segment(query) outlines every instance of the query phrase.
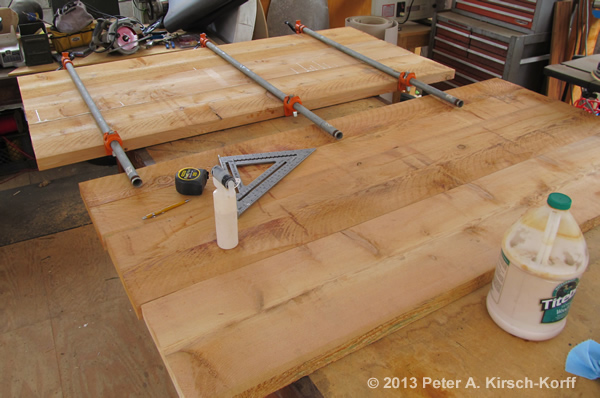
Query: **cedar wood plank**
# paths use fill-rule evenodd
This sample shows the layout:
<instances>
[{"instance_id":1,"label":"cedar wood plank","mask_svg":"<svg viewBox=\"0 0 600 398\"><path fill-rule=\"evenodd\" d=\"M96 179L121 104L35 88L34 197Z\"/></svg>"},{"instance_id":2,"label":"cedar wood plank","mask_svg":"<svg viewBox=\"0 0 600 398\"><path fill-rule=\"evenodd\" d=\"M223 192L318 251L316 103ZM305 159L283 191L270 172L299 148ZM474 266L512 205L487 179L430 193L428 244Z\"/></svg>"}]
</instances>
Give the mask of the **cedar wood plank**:
<instances>
[{"instance_id":1,"label":"cedar wood plank","mask_svg":"<svg viewBox=\"0 0 600 398\"><path fill-rule=\"evenodd\" d=\"M403 398L414 398L443 393L446 398L472 398L493 397L499 395L497 390L486 384L486 380L536 380L560 380L573 376L565 370L564 363L569 351L578 343L600 334L600 322L590 322L589 313L600 313L600 297L597 293L597 288L600 284L600 228L596 227L585 234L590 256L590 263L577 289L577 298L569 310L567 325L560 335L548 341L534 342L515 337L501 329L490 317L485 302L491 286L486 285L478 290L384 338L312 373L310 379L324 398L337 398L355 396L364 397L374 393L365 381L374 376L382 382L380 390L388 380L383 379L394 375L401 380L400 386ZM561 398L566 395L587 397L600 396L600 384L596 381L578 377L575 384L567 390L561 389L529 388L526 394L528 398ZM445 387L435 388L427 380L458 380L453 389ZM483 388L468 388L470 379ZM516 394L506 391L503 395L511 396Z\"/></svg>"},{"instance_id":2,"label":"cedar wood plank","mask_svg":"<svg viewBox=\"0 0 600 398\"><path fill-rule=\"evenodd\" d=\"M500 233L528 206L538 202L550 191L560 189L588 207L577 208L585 228L597 224L598 206L597 122L593 116L502 81L493 80L452 91L466 99L464 109L437 107L437 99L425 98L338 119L350 124L346 140L333 144L321 141L313 126L272 139L274 148L293 149L299 144L316 143L320 147L273 192L247 211L253 215L240 220L242 250L254 253L247 258L228 253L211 252L214 235L201 245L198 230L210 234L210 207L198 200L194 208L156 221L152 227L124 222L124 228L114 225L102 234L133 303L160 281L162 292L155 290L143 300L145 318L180 392L196 391L199 384L213 395L236 393L254 395L269 392L392 331L413 319L477 288L489 280ZM95 214L95 226L139 206L138 197L173 198L167 172L185 161L204 159L201 154L145 168L150 177L166 182L149 186L145 192L127 190L115 176L82 184L82 195L92 214L99 209L111 210ZM392 293L401 286L410 290L411 275L438 275L438 279L406 304L392 294L394 306L378 310L372 306L381 302L380 288ZM292 336L287 340L264 335L248 346L241 339L274 322L273 336ZM310 187L331 185L332 192L356 192L350 200L330 199ZM155 261L143 260L144 249L173 248L172 254ZM227 154L245 149L250 153L264 146L260 139L223 150ZM319 326L319 338L294 334L302 323ZM472 261L467 264L456 260L464 254L465 246L473 246ZM329 175L336 171L352 182L348 189ZM408 132L398 114L406 115L414 129ZM303 209L324 209L315 219ZM454 273L440 271L440 265L457 267ZM413 217L437 209L431 218ZM394 172L405 173L407 179L394 178ZM239 354L254 360L251 364L235 356ZM314 206L304 197L315 193ZM309 162L312 156L325 152L317 161ZM255 366L262 358L270 367ZM264 223L277 215L279 223ZM197 318L177 308L203 315ZM360 308L358 320L350 309ZM304 187L298 195L292 184ZM289 215L277 209L282 203ZM347 325L341 337L339 324ZM209 153L205 162L217 155ZM385 168L394 163L393 172Z\"/></svg>"},{"instance_id":3,"label":"cedar wood plank","mask_svg":"<svg viewBox=\"0 0 600 398\"><path fill-rule=\"evenodd\" d=\"M272 392L307 374L368 344L488 283L491 279L502 235L508 226L531 205L538 205L551 191L567 192L579 206L575 214L586 228L597 225L600 218L600 160L597 155L600 145L600 137L596 135L546 153L351 228L200 283L144 305L144 318L181 396L257 396Z\"/></svg>"},{"instance_id":4,"label":"cedar wood plank","mask_svg":"<svg viewBox=\"0 0 600 398\"><path fill-rule=\"evenodd\" d=\"M457 90L468 102L465 110L452 108L434 98L425 98L338 119L340 125L348 126L349 135L342 141L331 144L313 127L280 134L151 166L141 170L149 184L140 190L131 190L118 175L81 184L82 195L99 234L104 240L136 311L144 303L190 285L344 229L515 164L543 152L594 134L597 130L595 120L567 106L499 79ZM286 178L240 218L240 236L244 250L222 252L215 245L212 205L208 197L202 196L164 216L145 222L140 219L147 212L181 200L173 188L173 175L180 168L190 164L207 168L217 163L217 155L317 147L319 148L293 172L293 178ZM485 92L494 92L495 97L486 99ZM407 114L407 120L397 118L397 114ZM199 256L207 260L197 265ZM576 124L581 127L575 130L568 127ZM209 182L207 193L213 188Z\"/></svg>"},{"instance_id":5,"label":"cedar wood plank","mask_svg":"<svg viewBox=\"0 0 600 398\"><path fill-rule=\"evenodd\" d=\"M111 128L121 135L127 150L139 148L281 116L283 112L281 102L208 49L197 49L168 54L163 54L83 67L76 70ZM303 35L292 35L221 46L224 50L286 93L299 95L308 109L319 108L393 91L397 85L394 79L310 37ZM18 77L38 166L42 170L106 155L98 127L65 70ZM423 82L430 83L453 78L453 70L351 28L328 29L322 33L362 53L400 70L411 69Z\"/></svg>"}]
</instances>

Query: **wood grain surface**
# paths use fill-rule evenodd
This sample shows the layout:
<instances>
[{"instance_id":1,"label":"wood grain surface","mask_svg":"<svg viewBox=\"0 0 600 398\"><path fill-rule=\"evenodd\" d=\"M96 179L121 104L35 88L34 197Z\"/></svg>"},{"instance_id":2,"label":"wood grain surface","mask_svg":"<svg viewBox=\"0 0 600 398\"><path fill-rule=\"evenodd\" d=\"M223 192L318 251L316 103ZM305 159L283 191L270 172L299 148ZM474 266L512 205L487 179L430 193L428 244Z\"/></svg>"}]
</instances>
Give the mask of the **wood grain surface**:
<instances>
[{"instance_id":1,"label":"wood grain surface","mask_svg":"<svg viewBox=\"0 0 600 398\"><path fill-rule=\"evenodd\" d=\"M277 117L283 116L283 107L280 101L208 49L201 49L162 54L78 68L77 72L110 127L120 133L126 148L130 150ZM396 83L393 78L308 36L290 35L248 42L223 45L222 49L285 93L299 95L307 109L314 109L395 91ZM41 170L105 155L101 134L94 120L65 70L18 77L38 166ZM340 28L321 32L326 36L396 69L414 71L421 82L432 83L453 78L453 70L351 28Z\"/></svg>"},{"instance_id":2,"label":"wood grain surface","mask_svg":"<svg viewBox=\"0 0 600 398\"><path fill-rule=\"evenodd\" d=\"M568 60L566 56L567 46L567 41L569 34L569 22L573 5L572 1L559 1L554 4L553 22L551 42L551 47L549 65L558 64L566 60ZM562 96L566 83L550 77L549 76L546 93L552 99L562 100Z\"/></svg>"},{"instance_id":3,"label":"wood grain surface","mask_svg":"<svg viewBox=\"0 0 600 398\"><path fill-rule=\"evenodd\" d=\"M0 347L3 357L0 367L0 391L3 396L12 397L23 396L36 397L62 397L60 377L59 371L55 365L56 357L56 350L53 344L51 321L47 320L0 334ZM31 352L38 353L38 355L31 355Z\"/></svg>"},{"instance_id":4,"label":"wood grain surface","mask_svg":"<svg viewBox=\"0 0 600 398\"><path fill-rule=\"evenodd\" d=\"M512 336L498 327L487 313L485 299L491 285L485 286L463 298L362 349L311 374L310 378L325 398L366 396L379 397L401 396L406 397L495 397L499 396L556 397L574 396L589 397L600 396L600 385L598 381L577 377L574 384L563 384L563 388L547 388L539 381L567 380L576 376L565 371L566 358L571 349L588 338L597 339L600 333L600 325L591 314L600 313L600 299L595 291L600 283L600 227L585 233L590 255L589 269L583 275L567 319L566 327L557 338L541 342L528 341ZM532 385L525 389L502 387L502 381L522 381L531 380ZM369 388L366 381L373 377L377 378L380 383L378 388ZM386 377L398 379L396 385L392 379L389 385L397 388L384 388ZM434 387L433 380L446 380L445 386ZM448 382L457 380L461 383L452 388ZM470 379L474 385L467 386Z\"/></svg>"},{"instance_id":5,"label":"wood grain surface","mask_svg":"<svg viewBox=\"0 0 600 398\"><path fill-rule=\"evenodd\" d=\"M110 259L98 241L93 226L88 225L14 244L0 247L0 357L0 397L148 397L165 398L178 396L145 326L133 313Z\"/></svg>"},{"instance_id":6,"label":"wood grain surface","mask_svg":"<svg viewBox=\"0 0 600 398\"><path fill-rule=\"evenodd\" d=\"M268 136L304 127L310 126L313 122L303 117L291 118L279 118L251 124L220 131L215 134L206 134L144 148L154 163L157 163L212 149L218 149L236 143L240 143L254 139ZM314 113L325 120L329 120L383 106L387 104L377 96L315 110Z\"/></svg>"},{"instance_id":7,"label":"wood grain surface","mask_svg":"<svg viewBox=\"0 0 600 398\"><path fill-rule=\"evenodd\" d=\"M490 280L503 231L531 205L539 204L551 191L562 191L575 199L573 212L585 231L597 224L600 215L598 170L599 128L594 116L499 79L454 89L452 94L466 101L462 109L453 108L435 98L427 97L351 115L332 121L344 129L345 139L333 143L313 126L254 139L165 162L141 170L147 183L141 190L132 190L125 179L114 176L80 184L82 195L136 310L142 309L147 324L180 394L189 396L265 395L322 367L477 289ZM240 246L227 252L216 247L211 199L205 195L146 224L140 219L148 210L179 201L173 186L173 174L187 164L209 168L217 162L217 156L316 147L316 151L239 219Z\"/></svg>"}]
</instances>

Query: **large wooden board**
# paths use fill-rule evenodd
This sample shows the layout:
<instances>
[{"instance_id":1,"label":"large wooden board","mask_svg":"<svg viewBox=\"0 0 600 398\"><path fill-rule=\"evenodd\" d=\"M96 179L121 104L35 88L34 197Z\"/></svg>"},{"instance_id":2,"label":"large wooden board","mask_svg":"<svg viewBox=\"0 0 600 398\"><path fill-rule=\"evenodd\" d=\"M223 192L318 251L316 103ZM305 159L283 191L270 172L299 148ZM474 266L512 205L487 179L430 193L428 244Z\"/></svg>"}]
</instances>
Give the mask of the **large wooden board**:
<instances>
[{"instance_id":1,"label":"large wooden board","mask_svg":"<svg viewBox=\"0 0 600 398\"><path fill-rule=\"evenodd\" d=\"M565 329L557 337L547 341L533 342L512 336L496 325L487 312L485 301L490 288L489 284L449 305L362 349L311 374L310 378L324 398L371 397L415 397L474 398L503 396L510 397L526 396L534 398L591 397L600 397L600 383L566 372L565 365L567 355L578 343L600 335L600 323L591 319L589 315L600 313L600 298L596 292L600 282L600 228L596 227L585 234L590 254L590 263L577 290L577 297L570 308ZM525 394L502 385L502 380L532 380ZM548 389L540 381L564 380L575 379L573 384ZM370 388L366 381L374 377L381 383L375 388ZM445 385L436 387L427 379L445 381ZM450 389L449 380L461 382ZM393 379L386 389L386 377ZM468 385L470 379L478 388Z\"/></svg>"},{"instance_id":2,"label":"large wooden board","mask_svg":"<svg viewBox=\"0 0 600 398\"><path fill-rule=\"evenodd\" d=\"M151 164L157 163L212 149L218 149L235 143L239 143L288 131L312 125L312 121L302 117L297 117L293 119L285 118L279 118L271 120L233 128L213 134L205 134L145 148L143 156ZM378 96L315 110L314 113L325 120L329 120L388 105L385 101Z\"/></svg>"},{"instance_id":3,"label":"large wooden board","mask_svg":"<svg viewBox=\"0 0 600 398\"><path fill-rule=\"evenodd\" d=\"M596 118L577 109L500 80L490 80L451 91L467 104L459 110L431 97L371 110L334 120L346 133L345 139L334 143L314 126L237 143L141 169L147 185L135 191L121 175L82 183L81 191L95 225L105 243L136 310L141 311L180 393L187 396L259 395L271 392L329 363L478 288L490 280L503 231L530 205L539 204L551 191L561 191L573 197L575 215L585 230L597 223L599 212L600 129ZM240 218L240 247L226 252L216 247L210 195L193 199L190 203L144 224L140 218L148 211L181 200L173 188L173 176L180 166L191 165L210 168L221 155L304 148L317 147L314 153Z\"/></svg>"},{"instance_id":4,"label":"large wooden board","mask_svg":"<svg viewBox=\"0 0 600 398\"><path fill-rule=\"evenodd\" d=\"M85 67L75 68L109 125L120 134L127 149L136 149L200 134L282 116L283 108L280 101L208 49L201 49L162 54ZM221 48L286 93L298 95L309 110L394 91L397 85L393 78L306 35L291 35L282 37L225 45ZM18 77L39 169L55 167L105 155L101 135L90 113L65 70ZM399 70L413 70L421 81L432 83L452 78L453 70L351 28L341 28L320 32L325 35L366 55Z\"/></svg>"}]
</instances>

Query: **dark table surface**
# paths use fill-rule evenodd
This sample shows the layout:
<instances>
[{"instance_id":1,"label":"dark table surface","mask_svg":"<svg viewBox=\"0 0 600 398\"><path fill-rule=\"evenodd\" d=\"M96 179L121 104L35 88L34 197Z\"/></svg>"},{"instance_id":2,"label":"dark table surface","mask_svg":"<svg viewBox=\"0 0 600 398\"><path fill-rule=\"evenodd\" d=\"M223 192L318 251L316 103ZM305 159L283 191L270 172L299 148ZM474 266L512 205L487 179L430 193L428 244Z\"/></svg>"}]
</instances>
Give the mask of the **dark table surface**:
<instances>
[{"instance_id":1,"label":"dark table surface","mask_svg":"<svg viewBox=\"0 0 600 398\"><path fill-rule=\"evenodd\" d=\"M569 61L564 62L560 64L550 65L545 67L544 72L547 76L553 77L561 80L581 87L593 92L600 92L600 80L598 80L593 77L591 72L597 68L600 61L600 53Z\"/></svg>"}]
</instances>

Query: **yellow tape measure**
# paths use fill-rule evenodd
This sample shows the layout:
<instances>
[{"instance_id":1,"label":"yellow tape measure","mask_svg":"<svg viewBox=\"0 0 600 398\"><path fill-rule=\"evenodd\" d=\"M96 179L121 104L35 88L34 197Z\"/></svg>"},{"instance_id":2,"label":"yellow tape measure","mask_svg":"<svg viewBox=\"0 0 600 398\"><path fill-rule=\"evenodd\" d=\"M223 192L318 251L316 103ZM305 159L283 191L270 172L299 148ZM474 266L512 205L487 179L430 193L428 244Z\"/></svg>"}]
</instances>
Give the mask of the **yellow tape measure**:
<instances>
[{"instance_id":1,"label":"yellow tape measure","mask_svg":"<svg viewBox=\"0 0 600 398\"><path fill-rule=\"evenodd\" d=\"M175 178L175 186L178 193L185 195L201 195L208 179L208 170L191 167L187 167L177 171Z\"/></svg>"}]
</instances>

